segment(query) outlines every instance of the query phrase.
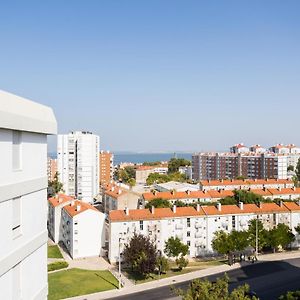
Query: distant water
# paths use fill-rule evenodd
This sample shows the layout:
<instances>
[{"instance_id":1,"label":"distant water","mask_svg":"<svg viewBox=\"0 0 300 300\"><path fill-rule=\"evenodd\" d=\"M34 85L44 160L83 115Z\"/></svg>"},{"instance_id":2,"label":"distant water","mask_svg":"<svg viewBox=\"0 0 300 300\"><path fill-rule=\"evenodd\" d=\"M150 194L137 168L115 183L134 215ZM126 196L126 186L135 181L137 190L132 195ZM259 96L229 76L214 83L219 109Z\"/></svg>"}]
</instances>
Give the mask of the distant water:
<instances>
[{"instance_id":1,"label":"distant water","mask_svg":"<svg viewBox=\"0 0 300 300\"><path fill-rule=\"evenodd\" d=\"M164 161L169 161L172 157L182 158L186 159L191 160L192 156L192 153L121 153L115 152L114 155L114 164L116 165L121 163L122 162L141 163L145 162ZM48 153L48 155L52 158L56 158L56 153Z\"/></svg>"},{"instance_id":2,"label":"distant water","mask_svg":"<svg viewBox=\"0 0 300 300\"><path fill-rule=\"evenodd\" d=\"M162 153L114 153L114 164L116 165L121 163L122 162L142 163L145 162L166 161L167 161L174 157L187 159L191 161L192 155L192 153Z\"/></svg>"}]
</instances>

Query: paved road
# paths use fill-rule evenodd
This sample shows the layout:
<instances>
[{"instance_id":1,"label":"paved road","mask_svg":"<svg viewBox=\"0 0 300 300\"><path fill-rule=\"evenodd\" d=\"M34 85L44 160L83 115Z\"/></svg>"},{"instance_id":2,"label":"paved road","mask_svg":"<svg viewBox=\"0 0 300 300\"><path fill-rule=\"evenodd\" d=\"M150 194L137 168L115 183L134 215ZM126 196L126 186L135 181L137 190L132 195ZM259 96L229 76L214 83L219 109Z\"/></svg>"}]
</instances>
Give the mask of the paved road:
<instances>
[{"instance_id":1,"label":"paved road","mask_svg":"<svg viewBox=\"0 0 300 300\"><path fill-rule=\"evenodd\" d=\"M241 284L247 283L251 286L251 290L253 290L257 293L261 300L275 300L282 294L289 290L300 289L300 258L290 259L282 261L267 262L256 264L250 264L238 269L227 272L231 281L230 288L233 288ZM117 300L136 300L175 299L176 297L170 289L171 288L167 286L133 294L111 298ZM177 288L186 289L191 281L188 281L173 285ZM206 277L210 280L214 280L222 274Z\"/></svg>"}]
</instances>

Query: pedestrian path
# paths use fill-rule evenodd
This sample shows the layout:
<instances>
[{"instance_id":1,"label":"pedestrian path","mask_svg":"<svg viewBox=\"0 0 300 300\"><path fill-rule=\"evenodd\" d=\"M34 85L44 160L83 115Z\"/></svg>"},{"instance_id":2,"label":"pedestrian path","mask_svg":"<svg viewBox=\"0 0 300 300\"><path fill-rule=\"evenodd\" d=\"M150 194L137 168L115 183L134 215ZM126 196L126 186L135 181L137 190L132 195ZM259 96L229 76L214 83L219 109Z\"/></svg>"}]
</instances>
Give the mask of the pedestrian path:
<instances>
[{"instance_id":1,"label":"pedestrian path","mask_svg":"<svg viewBox=\"0 0 300 300\"><path fill-rule=\"evenodd\" d=\"M68 299L77 300L94 300L109 299L115 297L127 295L164 286L170 286L174 284L198 278L205 277L216 274L221 273L227 272L239 268L250 263L244 261L242 264L238 263L231 266L227 265L222 265L185 274L153 281L128 287L126 286L120 290L112 290L98 293L70 298ZM273 261L289 259L296 258L300 258L300 254L299 250L294 252L280 253L261 255L257 258L260 260L256 263L260 263L266 261Z\"/></svg>"}]
</instances>

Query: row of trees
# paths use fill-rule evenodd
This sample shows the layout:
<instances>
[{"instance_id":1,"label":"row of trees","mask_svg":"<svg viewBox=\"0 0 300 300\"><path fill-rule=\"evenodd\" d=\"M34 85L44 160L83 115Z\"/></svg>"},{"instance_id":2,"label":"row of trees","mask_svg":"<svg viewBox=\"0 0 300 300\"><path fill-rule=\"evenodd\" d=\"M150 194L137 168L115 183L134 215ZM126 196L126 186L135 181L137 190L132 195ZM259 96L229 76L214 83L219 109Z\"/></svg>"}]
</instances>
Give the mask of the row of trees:
<instances>
[{"instance_id":1,"label":"row of trees","mask_svg":"<svg viewBox=\"0 0 300 300\"><path fill-rule=\"evenodd\" d=\"M272 229L268 230L264 229L263 225L261 221L253 219L254 220L249 221L249 226L247 231L237 231L233 230L232 232L228 233L224 231L220 231L216 232L214 238L212 242L212 248L216 251L221 254L228 254L232 252L241 251L245 250L249 246L256 248L256 236L257 234L258 246L258 250L267 249L267 248L272 249L275 251L281 247L286 248L294 241L295 237L290 228L286 225L281 223ZM296 231L300 233L300 226L296 227Z\"/></svg>"},{"instance_id":2,"label":"row of trees","mask_svg":"<svg viewBox=\"0 0 300 300\"><path fill-rule=\"evenodd\" d=\"M161 254L156 248L155 244L151 242L150 238L140 234L135 233L131 240L130 240L129 244L126 244L123 253L123 259L124 263L128 265L132 271L136 272L143 276L147 276L151 273L153 273L157 270L161 273L166 273L169 269L169 262L167 258L161 255ZM177 265L180 270L188 265L188 260L184 257L187 255L189 247L181 242L179 238L175 238L171 237L166 241L164 250L166 254L169 258L174 258Z\"/></svg>"},{"instance_id":3,"label":"row of trees","mask_svg":"<svg viewBox=\"0 0 300 300\"><path fill-rule=\"evenodd\" d=\"M161 174L155 173L151 173L146 180L147 185L151 185L155 183L163 183L171 181L175 181L182 182L186 181L186 179L184 175L178 172L174 172L176 173Z\"/></svg>"}]
</instances>

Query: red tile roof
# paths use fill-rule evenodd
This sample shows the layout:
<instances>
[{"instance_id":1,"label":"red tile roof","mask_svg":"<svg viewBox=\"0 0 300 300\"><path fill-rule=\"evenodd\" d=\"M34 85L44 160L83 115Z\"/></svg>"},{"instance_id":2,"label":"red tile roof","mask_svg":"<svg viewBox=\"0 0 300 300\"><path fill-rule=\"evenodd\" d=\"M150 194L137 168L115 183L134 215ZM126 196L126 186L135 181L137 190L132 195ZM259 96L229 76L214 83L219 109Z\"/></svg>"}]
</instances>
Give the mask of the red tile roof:
<instances>
[{"instance_id":1,"label":"red tile roof","mask_svg":"<svg viewBox=\"0 0 300 300\"><path fill-rule=\"evenodd\" d=\"M161 198L166 200L179 199L189 199L200 198L204 199L207 198L211 198L211 197L208 191L207 192L201 191L189 191L185 192L159 192L151 193L153 192L143 193L143 197L146 201L150 201L157 198Z\"/></svg>"},{"instance_id":2,"label":"red tile roof","mask_svg":"<svg viewBox=\"0 0 300 300\"><path fill-rule=\"evenodd\" d=\"M100 213L100 211L95 208L95 207L90 204L79 200L75 200L73 204L68 205L62 208L69 214L69 216L73 217L89 209L94 210ZM78 207L80 207L80 210L77 210Z\"/></svg>"},{"instance_id":3,"label":"red tile roof","mask_svg":"<svg viewBox=\"0 0 300 300\"><path fill-rule=\"evenodd\" d=\"M153 219L154 220L168 218L191 217L203 216L208 215L224 215L247 214L257 214L286 213L290 212L290 210L300 210L300 205L290 202L282 202L282 204L270 203L261 203L260 206L253 204L243 204L243 210L237 205L222 205L220 210L215 206L200 206L198 212L196 208L190 207L176 207L176 213L174 213L172 209L168 208L155 208L153 215L150 209L141 209L129 210L129 214L127 216L124 210L114 210L109 213L109 219L113 222L128 221L149 220Z\"/></svg>"},{"instance_id":4,"label":"red tile roof","mask_svg":"<svg viewBox=\"0 0 300 300\"><path fill-rule=\"evenodd\" d=\"M54 207L56 207L62 204L64 204L70 201L74 200L74 197L69 196L64 194L58 194L57 197L52 197L48 199L48 202Z\"/></svg>"},{"instance_id":5,"label":"red tile roof","mask_svg":"<svg viewBox=\"0 0 300 300\"><path fill-rule=\"evenodd\" d=\"M206 186L217 186L236 185L247 185L251 186L252 185L263 184L267 185L268 184L289 184L293 183L293 181L288 179L255 179L235 180L230 180L226 179L228 180L204 180L200 181L200 184L205 187Z\"/></svg>"}]
</instances>

